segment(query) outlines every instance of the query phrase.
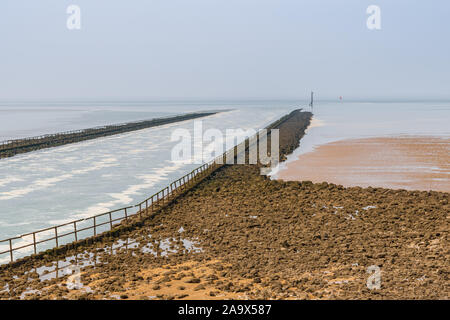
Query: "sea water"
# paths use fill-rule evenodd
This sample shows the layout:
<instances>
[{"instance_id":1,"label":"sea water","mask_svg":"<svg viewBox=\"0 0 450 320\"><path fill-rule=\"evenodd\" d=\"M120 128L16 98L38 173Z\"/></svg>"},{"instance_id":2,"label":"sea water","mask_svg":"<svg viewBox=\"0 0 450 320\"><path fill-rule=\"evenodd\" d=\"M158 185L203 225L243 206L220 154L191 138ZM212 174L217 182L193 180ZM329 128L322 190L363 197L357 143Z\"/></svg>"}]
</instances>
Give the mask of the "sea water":
<instances>
[{"instance_id":1,"label":"sea water","mask_svg":"<svg viewBox=\"0 0 450 320\"><path fill-rule=\"evenodd\" d=\"M287 163L297 160L300 155L314 151L317 147L325 144L348 139L356 139L378 137L421 136L429 136L445 138L450 138L450 101L341 101L319 101L314 104L313 108L306 109L313 112L312 122L301 141L300 145L287 159L271 172L270 176L276 180L278 172L285 169Z\"/></svg>"},{"instance_id":2,"label":"sea water","mask_svg":"<svg viewBox=\"0 0 450 320\"><path fill-rule=\"evenodd\" d=\"M138 203L200 165L196 163L189 164L171 160L171 150L180 141L170 141L174 129L183 128L189 130L193 137L194 122L200 118L126 133L17 155L13 157L0 159L0 240L109 211ZM225 110L221 113L201 119L204 131L211 128L218 129L225 133L225 129L260 129L298 107L299 103L295 101L269 101L263 102L133 103L128 108L126 103L110 105L86 104L36 105L0 106L0 130L3 138L15 138L124 122L203 110ZM8 243L0 243L0 251L7 250ZM0 259L7 260L10 256L4 255Z\"/></svg>"},{"instance_id":3,"label":"sea water","mask_svg":"<svg viewBox=\"0 0 450 320\"><path fill-rule=\"evenodd\" d=\"M0 240L71 221L84 218L140 202L198 166L171 160L171 151L178 142L170 140L172 133L179 128L188 129L192 136L196 119L52 148L17 155L11 158L0 159ZM218 129L225 133L225 129L260 129L298 107L310 110L305 101L261 101L201 102L111 102L59 103L32 103L0 104L0 137L4 140L110 124L147 119L196 111L219 110L226 111L202 119L204 131L211 128ZM449 137L450 102L325 102L317 101L312 110L314 115L312 124L296 150L288 157L288 161L295 160L300 154L312 151L319 145L344 139L386 136L411 135ZM14 247L29 243L31 239L25 237L22 241L16 242ZM9 261L9 254L0 256L0 263ZM8 249L8 243L0 243L0 251Z\"/></svg>"}]
</instances>

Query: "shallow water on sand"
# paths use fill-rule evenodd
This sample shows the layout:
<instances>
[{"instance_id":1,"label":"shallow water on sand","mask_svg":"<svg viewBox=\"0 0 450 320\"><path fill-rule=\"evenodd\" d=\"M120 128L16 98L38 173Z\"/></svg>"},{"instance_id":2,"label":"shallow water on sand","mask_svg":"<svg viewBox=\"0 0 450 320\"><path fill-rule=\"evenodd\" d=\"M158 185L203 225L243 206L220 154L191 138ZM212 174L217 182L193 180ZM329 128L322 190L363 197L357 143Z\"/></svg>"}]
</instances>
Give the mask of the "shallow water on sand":
<instances>
[{"instance_id":1,"label":"shallow water on sand","mask_svg":"<svg viewBox=\"0 0 450 320\"><path fill-rule=\"evenodd\" d=\"M326 181L349 186L367 186L410 189L448 191L449 181L448 152L450 148L450 130L448 124L450 117L450 102L396 102L370 103L344 102L342 103L318 103L314 108L314 118L298 148L289 156L287 161L272 172L272 178L287 180L310 180L314 182Z\"/></svg>"},{"instance_id":2,"label":"shallow water on sand","mask_svg":"<svg viewBox=\"0 0 450 320\"><path fill-rule=\"evenodd\" d=\"M419 190L430 190L450 192L450 139L427 137L403 137L381 138L353 139L335 142L319 146L314 151L300 155L297 161L288 163L285 169L279 172L278 178L284 180L309 180L315 182L325 181L346 186L377 187L396 189Z\"/></svg>"}]
</instances>

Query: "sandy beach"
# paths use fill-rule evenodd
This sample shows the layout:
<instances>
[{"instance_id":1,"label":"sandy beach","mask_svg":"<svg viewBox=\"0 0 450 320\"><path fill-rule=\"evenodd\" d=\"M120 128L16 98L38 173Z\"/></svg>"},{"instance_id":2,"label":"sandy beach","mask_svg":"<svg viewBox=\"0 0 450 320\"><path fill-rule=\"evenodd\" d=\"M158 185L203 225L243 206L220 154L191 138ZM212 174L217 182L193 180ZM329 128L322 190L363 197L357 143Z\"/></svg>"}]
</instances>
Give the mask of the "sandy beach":
<instances>
[{"instance_id":1,"label":"sandy beach","mask_svg":"<svg viewBox=\"0 0 450 320\"><path fill-rule=\"evenodd\" d=\"M286 181L310 181L317 183L325 181L349 187L355 186L413 190L430 190L450 192L450 139L446 138L419 136L401 136L399 137L384 137L361 139L351 139L320 145L312 151L300 155L297 160L287 163L285 168L279 171L277 178Z\"/></svg>"}]
</instances>

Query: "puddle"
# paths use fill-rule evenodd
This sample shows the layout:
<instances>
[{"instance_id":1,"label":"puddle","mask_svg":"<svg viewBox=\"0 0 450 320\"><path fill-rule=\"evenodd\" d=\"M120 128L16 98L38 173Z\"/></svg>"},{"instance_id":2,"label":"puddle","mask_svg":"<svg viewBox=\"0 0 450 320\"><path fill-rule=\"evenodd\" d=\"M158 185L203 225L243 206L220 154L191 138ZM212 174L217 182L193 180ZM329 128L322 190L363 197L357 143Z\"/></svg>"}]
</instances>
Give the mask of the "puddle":
<instances>
[{"instance_id":1,"label":"puddle","mask_svg":"<svg viewBox=\"0 0 450 320\"><path fill-rule=\"evenodd\" d=\"M425 281L426 279L425 275L419 278L417 278L417 281Z\"/></svg>"},{"instance_id":2,"label":"puddle","mask_svg":"<svg viewBox=\"0 0 450 320\"><path fill-rule=\"evenodd\" d=\"M171 253L176 253L180 250L187 253L191 252L196 253L202 252L202 248L196 246L198 242L186 239L182 239L181 238L179 242L176 238L167 238L158 242L159 246L155 248L155 244L149 243L142 248L142 253L150 253L156 256L167 256Z\"/></svg>"},{"instance_id":3,"label":"puddle","mask_svg":"<svg viewBox=\"0 0 450 320\"><path fill-rule=\"evenodd\" d=\"M28 288L28 289L23 292L20 296L20 300L21 298L22 300L26 298L26 295L40 293L40 291L38 290Z\"/></svg>"},{"instance_id":4,"label":"puddle","mask_svg":"<svg viewBox=\"0 0 450 320\"><path fill-rule=\"evenodd\" d=\"M101 248L97 248L92 252L84 251L75 255L65 257L65 259L56 261L52 263L35 268L25 272L24 275L32 275L41 282L48 281L58 278L69 276L66 285L68 290L82 290L88 293L94 291L89 287L82 284L81 277L75 272L82 272L83 268L91 266L95 268L98 265L103 265L108 263L101 258L107 255L114 255L125 250L138 250L143 253L154 255L156 257L164 257L170 254L179 252L188 253L199 253L203 251L198 242L198 237L193 240L178 238L167 238L160 240L152 239L151 235L141 238L146 244L142 246L140 241L132 238L122 239L117 240L111 245L106 245ZM41 293L43 290L36 290L28 287L20 296L20 299L25 299L27 295ZM10 292L9 284L6 284L0 292ZM178 231L180 233L185 232L182 226ZM30 276L27 280L32 281L35 280ZM16 275L12 279L19 279ZM133 251L132 255L137 255Z\"/></svg>"},{"instance_id":5,"label":"puddle","mask_svg":"<svg viewBox=\"0 0 450 320\"><path fill-rule=\"evenodd\" d=\"M349 280L338 280L334 281L329 281L330 284L348 284L349 282Z\"/></svg>"},{"instance_id":6,"label":"puddle","mask_svg":"<svg viewBox=\"0 0 450 320\"><path fill-rule=\"evenodd\" d=\"M89 266L94 266L100 263L100 258L97 254L84 251L84 252L74 255L66 257L64 260L60 260L53 262L51 266L43 266L36 268L32 269L29 271L25 272L25 274L36 273L38 277L41 282L54 279L56 278L63 277L67 275L71 275L73 271L73 267L80 268L80 269Z\"/></svg>"},{"instance_id":7,"label":"puddle","mask_svg":"<svg viewBox=\"0 0 450 320\"><path fill-rule=\"evenodd\" d=\"M9 293L10 289L9 291L9 285L7 282L6 285L2 288L4 289L0 290L0 293L7 292Z\"/></svg>"},{"instance_id":8,"label":"puddle","mask_svg":"<svg viewBox=\"0 0 450 320\"><path fill-rule=\"evenodd\" d=\"M346 218L348 220L356 220L356 216L357 217L363 213L358 210L355 210L355 212L353 214L349 213ZM367 211L371 209L377 208L377 207L372 205L368 205L368 206L362 208L362 210ZM339 208L340 209L344 207L333 207L335 208ZM337 212L336 210L334 214L338 213Z\"/></svg>"}]
</instances>

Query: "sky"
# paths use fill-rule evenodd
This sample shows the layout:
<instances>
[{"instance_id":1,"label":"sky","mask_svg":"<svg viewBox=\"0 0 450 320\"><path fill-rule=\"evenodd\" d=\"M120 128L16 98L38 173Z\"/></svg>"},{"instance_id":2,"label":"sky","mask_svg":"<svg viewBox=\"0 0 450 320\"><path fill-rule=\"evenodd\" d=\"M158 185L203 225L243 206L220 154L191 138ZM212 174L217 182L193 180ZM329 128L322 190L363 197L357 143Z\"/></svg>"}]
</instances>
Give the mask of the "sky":
<instances>
[{"instance_id":1,"label":"sky","mask_svg":"<svg viewBox=\"0 0 450 320\"><path fill-rule=\"evenodd\" d=\"M0 101L56 100L129 100L236 99L306 99L312 89L322 99L335 99L340 96L351 99L450 99L450 1L446 0L240 0L0 0ZM369 5L378 5L381 11L381 30L369 30L365 24L369 15L365 12ZM81 30L69 30L66 25L69 16L66 12L68 5L78 5L81 11Z\"/></svg>"}]
</instances>

